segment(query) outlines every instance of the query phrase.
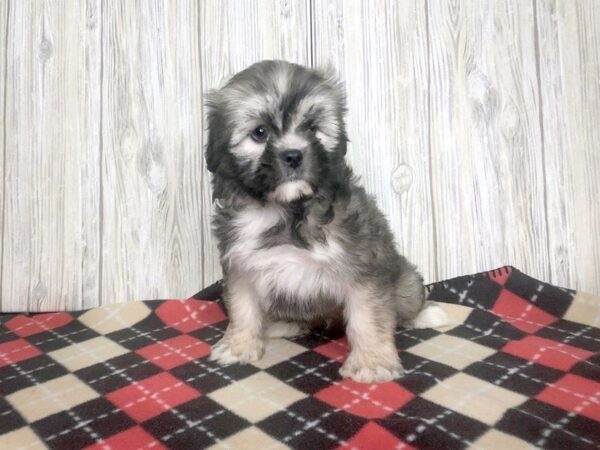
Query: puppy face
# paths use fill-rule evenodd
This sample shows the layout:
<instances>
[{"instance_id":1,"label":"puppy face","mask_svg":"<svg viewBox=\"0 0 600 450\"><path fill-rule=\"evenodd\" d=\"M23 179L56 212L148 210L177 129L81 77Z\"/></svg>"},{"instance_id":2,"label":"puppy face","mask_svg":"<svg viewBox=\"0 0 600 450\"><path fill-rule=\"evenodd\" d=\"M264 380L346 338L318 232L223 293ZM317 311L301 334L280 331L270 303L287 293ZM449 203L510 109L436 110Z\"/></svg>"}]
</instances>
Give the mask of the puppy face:
<instances>
[{"instance_id":1,"label":"puppy face","mask_svg":"<svg viewBox=\"0 0 600 450\"><path fill-rule=\"evenodd\" d=\"M258 199L286 203L316 194L327 183L332 183L346 151L346 138L343 117L345 106L343 90L335 79L320 72L282 61L262 61L251 66L235 75L224 87L208 95L208 143L206 152L207 168L217 176L235 184L236 188Z\"/></svg>"}]
</instances>

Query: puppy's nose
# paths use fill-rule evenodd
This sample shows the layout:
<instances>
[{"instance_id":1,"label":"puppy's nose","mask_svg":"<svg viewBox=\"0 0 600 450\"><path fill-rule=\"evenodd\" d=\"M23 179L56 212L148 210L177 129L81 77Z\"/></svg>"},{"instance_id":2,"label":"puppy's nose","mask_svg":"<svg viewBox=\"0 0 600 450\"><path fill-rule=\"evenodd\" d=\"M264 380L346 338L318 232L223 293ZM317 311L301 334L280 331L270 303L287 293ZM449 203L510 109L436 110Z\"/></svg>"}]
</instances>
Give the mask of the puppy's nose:
<instances>
[{"instance_id":1,"label":"puppy's nose","mask_svg":"<svg viewBox=\"0 0 600 450\"><path fill-rule=\"evenodd\" d=\"M300 166L302 161L303 156L301 151L296 149L289 149L291 150L286 150L280 153L279 157L283 162L286 165L292 168L296 168Z\"/></svg>"}]
</instances>

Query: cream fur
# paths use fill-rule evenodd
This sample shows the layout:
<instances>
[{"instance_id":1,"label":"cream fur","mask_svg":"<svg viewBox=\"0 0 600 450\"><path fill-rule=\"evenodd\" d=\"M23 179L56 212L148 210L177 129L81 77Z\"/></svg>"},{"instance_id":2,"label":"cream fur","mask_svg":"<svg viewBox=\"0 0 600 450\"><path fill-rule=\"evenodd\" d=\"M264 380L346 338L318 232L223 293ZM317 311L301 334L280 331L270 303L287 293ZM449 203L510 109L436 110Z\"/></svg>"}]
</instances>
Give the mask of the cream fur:
<instances>
[{"instance_id":1,"label":"cream fur","mask_svg":"<svg viewBox=\"0 0 600 450\"><path fill-rule=\"evenodd\" d=\"M313 190L307 182L303 180L287 181L279 186L273 192L269 194L269 199L282 203L289 203L304 196L307 197L313 195Z\"/></svg>"}]
</instances>

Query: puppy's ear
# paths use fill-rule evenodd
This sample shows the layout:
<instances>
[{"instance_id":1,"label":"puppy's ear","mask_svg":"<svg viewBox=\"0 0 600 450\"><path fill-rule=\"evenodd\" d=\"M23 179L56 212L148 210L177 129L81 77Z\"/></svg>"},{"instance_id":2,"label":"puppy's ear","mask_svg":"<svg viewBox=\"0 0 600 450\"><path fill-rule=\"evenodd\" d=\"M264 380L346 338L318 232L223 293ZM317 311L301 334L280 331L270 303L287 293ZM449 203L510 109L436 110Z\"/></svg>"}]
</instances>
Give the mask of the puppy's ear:
<instances>
[{"instance_id":1,"label":"puppy's ear","mask_svg":"<svg viewBox=\"0 0 600 450\"><path fill-rule=\"evenodd\" d=\"M345 83L343 82L338 69L330 63L317 69L317 71L324 79L327 85L331 87L334 93L336 105L341 116L344 116L347 110L346 103L346 92Z\"/></svg>"},{"instance_id":2,"label":"puppy's ear","mask_svg":"<svg viewBox=\"0 0 600 450\"><path fill-rule=\"evenodd\" d=\"M220 164L227 149L229 141L229 136L228 129L226 125L226 117L224 112L224 108L219 89L208 93L205 98L205 104L207 108L207 128L208 134L205 155L208 170L212 173L216 172Z\"/></svg>"},{"instance_id":3,"label":"puppy's ear","mask_svg":"<svg viewBox=\"0 0 600 450\"><path fill-rule=\"evenodd\" d=\"M344 121L347 110L346 90L345 85L340 76L338 69L331 64L328 64L317 69L317 72L322 76L326 84L333 90L333 99L337 112L337 118L340 130L339 132L337 150L338 154L345 155L347 152L347 143L349 140L346 135L345 120Z\"/></svg>"}]
</instances>

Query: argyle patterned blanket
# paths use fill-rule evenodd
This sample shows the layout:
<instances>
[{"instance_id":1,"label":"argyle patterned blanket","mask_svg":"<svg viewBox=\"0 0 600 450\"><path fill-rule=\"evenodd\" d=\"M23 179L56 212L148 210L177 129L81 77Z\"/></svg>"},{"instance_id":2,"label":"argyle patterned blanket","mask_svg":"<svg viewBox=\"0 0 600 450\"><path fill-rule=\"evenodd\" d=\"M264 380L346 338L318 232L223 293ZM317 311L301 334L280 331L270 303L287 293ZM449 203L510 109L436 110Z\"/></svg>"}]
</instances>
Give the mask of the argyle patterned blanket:
<instances>
[{"instance_id":1,"label":"argyle patterned blanket","mask_svg":"<svg viewBox=\"0 0 600 450\"><path fill-rule=\"evenodd\" d=\"M298 338L269 340L264 358L255 364L221 367L207 360L211 347L222 336L227 324L219 283L186 300L158 300L111 305L80 312L0 315L0 449L77 448L109 449L214 448L300 449L343 448L349 449L434 448L555 448L570 449L599 448L600 436L600 298L542 283L509 266L491 272L461 277L428 286L429 297L444 307L453 322L443 329L397 330L396 341L407 374L401 379L376 386L341 379L337 372L349 349L342 330L320 329Z\"/></svg>"}]
</instances>

